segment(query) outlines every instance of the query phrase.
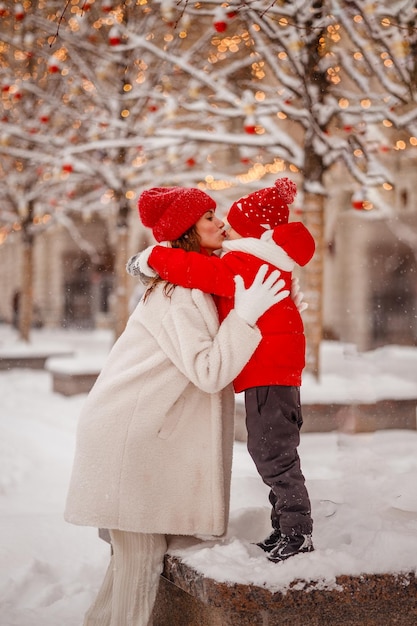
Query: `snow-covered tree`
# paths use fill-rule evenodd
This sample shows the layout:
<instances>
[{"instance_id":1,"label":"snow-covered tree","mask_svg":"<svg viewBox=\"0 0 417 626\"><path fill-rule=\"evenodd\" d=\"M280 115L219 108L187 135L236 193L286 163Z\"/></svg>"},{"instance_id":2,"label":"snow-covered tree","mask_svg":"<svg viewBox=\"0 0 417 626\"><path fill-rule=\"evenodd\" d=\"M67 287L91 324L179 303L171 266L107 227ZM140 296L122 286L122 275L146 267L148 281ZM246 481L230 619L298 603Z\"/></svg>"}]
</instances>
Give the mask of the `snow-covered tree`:
<instances>
[{"instance_id":1,"label":"snow-covered tree","mask_svg":"<svg viewBox=\"0 0 417 626\"><path fill-rule=\"evenodd\" d=\"M299 181L302 193L296 207L317 241L317 255L301 277L310 306L306 314L310 371L319 372L318 349L321 340L324 233L325 174L342 165L352 181L352 193L372 186L377 190L382 207L395 182L388 166L389 152L413 148L416 144L416 52L417 40L415 3L408 0L376 2L369 0L299 0L211 2L124 0L73 0L69 3L47 0L37 3L28 0L22 4L24 16L18 20L9 8L0 18L7 34L0 50L2 81L9 85L2 98L10 113L22 105L14 96L22 89L34 95L32 110L49 105L54 114L40 133L29 133L30 112L26 111L18 124L7 113L0 129L9 139L1 142L0 153L17 158L16 148L27 150L29 169L41 166L58 179L57 168L67 166L66 187L73 180L72 191L61 211L75 210L78 190L92 189L91 204L116 215L118 262L119 333L125 322L126 294L124 271L127 217L141 189L153 185L194 185L232 199L266 184L283 172ZM361 196L360 209L372 208L372 202ZM30 43L21 34L24 27L33 36ZM35 64L35 74L26 67Z\"/></svg>"},{"instance_id":2,"label":"snow-covered tree","mask_svg":"<svg viewBox=\"0 0 417 626\"><path fill-rule=\"evenodd\" d=\"M0 45L0 76L2 100L0 186L2 201L0 212L2 241L12 232L20 232L22 255L21 260L19 298L19 327L22 338L28 340L32 321L33 301L32 287L34 267L33 246L36 234L43 231L50 223L51 211L49 205L55 194L59 195L64 192L65 168L63 163L63 178L59 169L60 151L54 152L50 130L53 126L54 135L67 135L66 121L60 112L59 101L55 98L56 86L55 74L59 71L58 62L49 57L49 51L43 48L43 40L36 37L36 32L27 16L26 7L19 3L9 4L0 7L0 17L2 29L2 41Z\"/></svg>"}]
</instances>

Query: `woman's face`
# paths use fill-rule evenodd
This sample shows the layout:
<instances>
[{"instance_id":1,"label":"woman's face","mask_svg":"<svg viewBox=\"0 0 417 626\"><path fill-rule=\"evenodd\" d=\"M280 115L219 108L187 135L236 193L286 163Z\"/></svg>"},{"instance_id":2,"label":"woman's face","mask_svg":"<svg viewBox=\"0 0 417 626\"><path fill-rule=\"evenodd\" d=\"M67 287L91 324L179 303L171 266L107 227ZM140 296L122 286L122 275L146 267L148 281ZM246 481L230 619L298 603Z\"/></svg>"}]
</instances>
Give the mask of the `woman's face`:
<instances>
[{"instance_id":1,"label":"woman's face","mask_svg":"<svg viewBox=\"0 0 417 626\"><path fill-rule=\"evenodd\" d=\"M195 224L196 231L200 239L200 245L208 254L212 254L216 250L220 249L226 237L223 221L217 218L213 210L210 210L203 215Z\"/></svg>"}]
</instances>

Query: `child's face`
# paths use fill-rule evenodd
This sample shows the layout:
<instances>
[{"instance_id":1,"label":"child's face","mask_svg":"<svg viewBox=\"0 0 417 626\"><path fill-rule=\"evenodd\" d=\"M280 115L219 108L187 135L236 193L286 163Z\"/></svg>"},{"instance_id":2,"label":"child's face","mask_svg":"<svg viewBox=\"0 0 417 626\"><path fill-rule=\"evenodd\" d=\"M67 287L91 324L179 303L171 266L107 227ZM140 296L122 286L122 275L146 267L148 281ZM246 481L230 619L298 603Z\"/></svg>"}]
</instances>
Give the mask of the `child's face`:
<instances>
[{"instance_id":1,"label":"child's face","mask_svg":"<svg viewBox=\"0 0 417 626\"><path fill-rule=\"evenodd\" d=\"M239 239L243 237L237 233L234 229L230 227L227 231L227 239L232 240Z\"/></svg>"},{"instance_id":2,"label":"child's face","mask_svg":"<svg viewBox=\"0 0 417 626\"><path fill-rule=\"evenodd\" d=\"M214 211L210 210L203 215L196 223L196 230L199 236L201 247L206 250L206 252L210 254L215 251L220 249L226 237L223 220L222 221L215 216Z\"/></svg>"}]
</instances>

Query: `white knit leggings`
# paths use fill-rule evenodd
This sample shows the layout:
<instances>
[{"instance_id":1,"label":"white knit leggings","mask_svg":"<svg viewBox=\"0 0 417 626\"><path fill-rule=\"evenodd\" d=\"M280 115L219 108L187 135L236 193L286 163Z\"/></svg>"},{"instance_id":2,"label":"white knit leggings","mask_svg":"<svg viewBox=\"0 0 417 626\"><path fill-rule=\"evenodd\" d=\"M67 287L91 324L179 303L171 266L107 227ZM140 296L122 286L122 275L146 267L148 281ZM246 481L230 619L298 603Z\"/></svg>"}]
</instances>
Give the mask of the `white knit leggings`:
<instances>
[{"instance_id":1,"label":"white knit leggings","mask_svg":"<svg viewBox=\"0 0 417 626\"><path fill-rule=\"evenodd\" d=\"M156 534L147 534L110 530L113 552L109 566L103 582L95 601L86 614L84 621L84 626L149 626L151 616L158 588L159 578L163 568L163 560L167 547L166 535Z\"/></svg>"}]
</instances>

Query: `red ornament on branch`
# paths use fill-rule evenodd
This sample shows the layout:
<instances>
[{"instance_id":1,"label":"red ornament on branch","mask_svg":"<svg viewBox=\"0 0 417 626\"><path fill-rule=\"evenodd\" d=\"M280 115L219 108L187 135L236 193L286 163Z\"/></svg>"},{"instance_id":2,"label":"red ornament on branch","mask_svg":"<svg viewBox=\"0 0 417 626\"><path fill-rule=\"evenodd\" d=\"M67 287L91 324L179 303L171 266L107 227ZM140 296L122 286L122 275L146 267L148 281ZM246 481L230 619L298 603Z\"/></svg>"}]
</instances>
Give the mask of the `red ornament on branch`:
<instances>
[{"instance_id":1,"label":"red ornament on branch","mask_svg":"<svg viewBox=\"0 0 417 626\"><path fill-rule=\"evenodd\" d=\"M101 10L106 13L107 13L111 12L113 8L112 1L113 0L102 0Z\"/></svg>"},{"instance_id":2,"label":"red ornament on branch","mask_svg":"<svg viewBox=\"0 0 417 626\"><path fill-rule=\"evenodd\" d=\"M255 120L253 116L248 116L245 121L244 125L244 129L247 134L256 134L256 125Z\"/></svg>"},{"instance_id":3,"label":"red ornament on branch","mask_svg":"<svg viewBox=\"0 0 417 626\"><path fill-rule=\"evenodd\" d=\"M365 202L365 194L363 190L362 189L354 192L352 196L351 202L352 206L355 210L364 210Z\"/></svg>"},{"instance_id":4,"label":"red ornament on branch","mask_svg":"<svg viewBox=\"0 0 417 626\"><path fill-rule=\"evenodd\" d=\"M113 26L110 30L109 32L109 36L108 41L111 46L116 46L120 45L121 41L121 37L119 31L116 27Z\"/></svg>"},{"instance_id":5,"label":"red ornament on branch","mask_svg":"<svg viewBox=\"0 0 417 626\"><path fill-rule=\"evenodd\" d=\"M227 14L226 10L222 7L218 7L214 13L213 24L214 27L217 32L224 32L227 28Z\"/></svg>"},{"instance_id":6,"label":"red ornament on branch","mask_svg":"<svg viewBox=\"0 0 417 626\"><path fill-rule=\"evenodd\" d=\"M48 72L54 74L52 73L56 73L60 72L61 66L60 68L60 63L58 59L52 56L48 62Z\"/></svg>"},{"instance_id":7,"label":"red ornament on branch","mask_svg":"<svg viewBox=\"0 0 417 626\"><path fill-rule=\"evenodd\" d=\"M25 16L25 12L23 7L21 4L17 4L14 9L14 16L17 21L21 21L23 20Z\"/></svg>"},{"instance_id":8,"label":"red ornament on branch","mask_svg":"<svg viewBox=\"0 0 417 626\"><path fill-rule=\"evenodd\" d=\"M175 22L174 23L175 8L174 4L175 4L173 0L161 0L161 14L163 18L167 22L169 26L173 26Z\"/></svg>"}]
</instances>

